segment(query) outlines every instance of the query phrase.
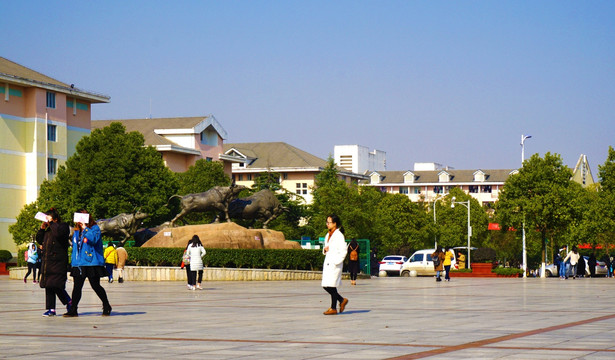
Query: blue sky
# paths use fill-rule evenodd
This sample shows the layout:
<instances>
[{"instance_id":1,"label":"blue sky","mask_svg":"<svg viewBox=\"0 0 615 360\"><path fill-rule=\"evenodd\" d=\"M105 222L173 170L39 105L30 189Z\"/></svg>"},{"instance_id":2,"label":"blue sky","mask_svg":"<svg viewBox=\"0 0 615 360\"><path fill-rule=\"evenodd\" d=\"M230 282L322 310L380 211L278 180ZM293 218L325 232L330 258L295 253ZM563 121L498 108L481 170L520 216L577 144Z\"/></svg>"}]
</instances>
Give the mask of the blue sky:
<instances>
[{"instance_id":1,"label":"blue sky","mask_svg":"<svg viewBox=\"0 0 615 360\"><path fill-rule=\"evenodd\" d=\"M580 154L587 154L596 181L598 165L605 162L609 146L615 145L615 2L609 1L304 1L9 1L2 5L4 38L0 41L1 56L80 88L109 95L112 103L93 106L93 119L107 119L214 115L229 134L227 142L283 141L326 159L336 144L358 144L387 152L388 170L411 170L415 162L436 162L459 169L517 168L521 160L520 134L533 135L526 143L525 155L559 153L565 165L574 166Z\"/></svg>"}]
</instances>

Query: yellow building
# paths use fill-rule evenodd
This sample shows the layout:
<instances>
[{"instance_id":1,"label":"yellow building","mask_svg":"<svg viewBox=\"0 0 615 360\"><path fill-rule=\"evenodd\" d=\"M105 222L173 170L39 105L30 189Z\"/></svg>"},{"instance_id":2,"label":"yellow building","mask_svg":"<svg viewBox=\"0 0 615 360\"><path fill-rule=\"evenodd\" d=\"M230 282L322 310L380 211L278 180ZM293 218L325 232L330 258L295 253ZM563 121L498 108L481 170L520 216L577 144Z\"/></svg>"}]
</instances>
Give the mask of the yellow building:
<instances>
[{"instance_id":1,"label":"yellow building","mask_svg":"<svg viewBox=\"0 0 615 360\"><path fill-rule=\"evenodd\" d=\"M0 240L0 248L16 253L16 248L8 228L16 219L20 211L25 205L36 201L41 183L46 179L52 179L58 168L74 153L76 144L82 137L90 134L91 114L91 105L97 103L109 103L110 97L79 89L72 84L66 84L4 58L0 56Z\"/></svg>"}]
</instances>

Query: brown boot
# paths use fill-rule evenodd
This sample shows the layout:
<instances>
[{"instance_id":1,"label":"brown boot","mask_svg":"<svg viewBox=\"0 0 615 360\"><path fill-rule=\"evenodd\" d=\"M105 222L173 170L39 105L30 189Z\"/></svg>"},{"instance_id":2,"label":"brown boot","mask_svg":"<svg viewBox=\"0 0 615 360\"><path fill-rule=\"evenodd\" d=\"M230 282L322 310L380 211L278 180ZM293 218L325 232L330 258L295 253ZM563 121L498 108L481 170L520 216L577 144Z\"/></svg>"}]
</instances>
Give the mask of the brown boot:
<instances>
[{"instance_id":1,"label":"brown boot","mask_svg":"<svg viewBox=\"0 0 615 360\"><path fill-rule=\"evenodd\" d=\"M339 311L341 314L344 310L348 302L348 299L346 298L344 298L342 302L340 304L340 311Z\"/></svg>"},{"instance_id":2,"label":"brown boot","mask_svg":"<svg viewBox=\"0 0 615 360\"><path fill-rule=\"evenodd\" d=\"M338 313L336 309L329 308L329 309L322 314L326 315L336 315Z\"/></svg>"}]
</instances>

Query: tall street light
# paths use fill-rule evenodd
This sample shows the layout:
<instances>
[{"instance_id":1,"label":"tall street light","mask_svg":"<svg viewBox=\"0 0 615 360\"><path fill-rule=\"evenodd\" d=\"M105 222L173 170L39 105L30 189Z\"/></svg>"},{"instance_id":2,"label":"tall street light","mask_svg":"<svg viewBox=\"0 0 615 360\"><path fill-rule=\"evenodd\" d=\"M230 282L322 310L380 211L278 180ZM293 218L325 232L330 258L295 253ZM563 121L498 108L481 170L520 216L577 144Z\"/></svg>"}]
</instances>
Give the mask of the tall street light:
<instances>
[{"instance_id":1,"label":"tall street light","mask_svg":"<svg viewBox=\"0 0 615 360\"><path fill-rule=\"evenodd\" d=\"M470 222L471 217L470 212L470 200L457 202L454 200L456 199L453 195L451 204L451 208L454 208L455 204L460 204L466 207L467 209L467 218L468 222L467 225L467 248L468 258L467 256L468 269L471 269L471 257L470 252L471 234L472 232Z\"/></svg>"},{"instance_id":2,"label":"tall street light","mask_svg":"<svg viewBox=\"0 0 615 360\"><path fill-rule=\"evenodd\" d=\"M522 232L522 251L523 265L522 263L523 271L523 277L526 278L527 276L527 257L526 246L525 223L525 215L523 215ZM531 135L521 135L521 146L522 150L521 155L521 164L523 168L524 161L524 143L526 139L531 138ZM542 273L544 270L544 265L540 272Z\"/></svg>"},{"instance_id":3,"label":"tall street light","mask_svg":"<svg viewBox=\"0 0 615 360\"><path fill-rule=\"evenodd\" d=\"M436 202L441 199L437 195L433 202L434 221L434 225L437 227L436 214ZM434 249L437 249L437 233L434 235ZM436 228L436 233L437 231L437 229Z\"/></svg>"}]
</instances>

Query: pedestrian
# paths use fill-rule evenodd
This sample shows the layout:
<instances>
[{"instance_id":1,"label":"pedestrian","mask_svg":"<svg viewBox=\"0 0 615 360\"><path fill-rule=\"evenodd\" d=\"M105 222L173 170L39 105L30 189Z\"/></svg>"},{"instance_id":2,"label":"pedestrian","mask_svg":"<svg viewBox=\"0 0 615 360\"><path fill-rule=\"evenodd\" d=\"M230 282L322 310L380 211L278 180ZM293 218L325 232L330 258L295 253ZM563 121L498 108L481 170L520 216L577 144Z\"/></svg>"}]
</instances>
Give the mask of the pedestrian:
<instances>
[{"instance_id":1,"label":"pedestrian","mask_svg":"<svg viewBox=\"0 0 615 360\"><path fill-rule=\"evenodd\" d=\"M110 241L106 247L103 254L105 264L103 265L105 266L108 278L108 282L111 283L113 282L113 270L117 263L117 252L114 245Z\"/></svg>"},{"instance_id":2,"label":"pedestrian","mask_svg":"<svg viewBox=\"0 0 615 360\"><path fill-rule=\"evenodd\" d=\"M190 262L190 255L188 251L188 248L191 244L191 240L189 240L183 253L182 257L182 261L180 266L183 270L184 267L186 271L187 286L188 290L192 290L192 279L191 281L192 273L189 266Z\"/></svg>"},{"instance_id":3,"label":"pedestrian","mask_svg":"<svg viewBox=\"0 0 615 360\"><path fill-rule=\"evenodd\" d=\"M431 254L432 261L434 266L434 269L436 273L436 282L438 282L442 281L441 276L441 272L445 270L443 264L445 257L441 246L438 246L435 251L435 252Z\"/></svg>"},{"instance_id":4,"label":"pedestrian","mask_svg":"<svg viewBox=\"0 0 615 360\"><path fill-rule=\"evenodd\" d=\"M40 287L45 289L46 303L46 311L42 316L47 317L56 316L56 297L69 308L71 300L65 289L67 277L68 261L68 253L70 230L68 224L62 222L58 212L54 207L46 212L47 221L43 222L36 235L36 242L41 245L44 251L41 268L42 275L39 283Z\"/></svg>"},{"instance_id":5,"label":"pedestrian","mask_svg":"<svg viewBox=\"0 0 615 360\"><path fill-rule=\"evenodd\" d=\"M42 269L42 263L43 253L42 246L40 245L34 244L38 246L37 247L38 259L37 257L36 267L35 267L38 271L38 275L36 279L38 283L39 282L40 284L40 280L42 272L41 267Z\"/></svg>"},{"instance_id":6,"label":"pedestrian","mask_svg":"<svg viewBox=\"0 0 615 360\"><path fill-rule=\"evenodd\" d=\"M102 302L103 306L102 316L110 316L112 308L109 302L106 292L100 283L100 278L107 276L106 270L104 266L103 248L100 229L93 217L89 216L87 223L77 222L73 236L72 245L72 264L71 275L74 281L72 296L72 303L68 312L63 315L65 317L78 317L78 306L82 295L82 291L86 278L89 282L91 287ZM90 215L83 209L78 212Z\"/></svg>"},{"instance_id":7,"label":"pedestrian","mask_svg":"<svg viewBox=\"0 0 615 360\"><path fill-rule=\"evenodd\" d=\"M610 258L608 253L605 253L603 257L601 259L605 264L607 271L607 277L611 277L612 275L611 263Z\"/></svg>"},{"instance_id":8,"label":"pedestrian","mask_svg":"<svg viewBox=\"0 0 615 360\"><path fill-rule=\"evenodd\" d=\"M576 278L577 270L577 266L580 256L578 253L576 246L573 246L571 251L567 254L564 260L564 262L570 260L571 274L574 280Z\"/></svg>"},{"instance_id":9,"label":"pedestrian","mask_svg":"<svg viewBox=\"0 0 615 360\"><path fill-rule=\"evenodd\" d=\"M563 259L566 257L562 257L559 252L556 257L556 258L558 262L558 273L561 280L565 280L567 277L566 261ZM562 252L565 252L566 248L563 248L558 251Z\"/></svg>"},{"instance_id":10,"label":"pedestrian","mask_svg":"<svg viewBox=\"0 0 615 360\"><path fill-rule=\"evenodd\" d=\"M453 258L454 260L454 254L451 248L452 247L447 247L444 255L445 257L443 264L445 272L445 280L449 282L450 282L450 270L452 263Z\"/></svg>"},{"instance_id":11,"label":"pedestrian","mask_svg":"<svg viewBox=\"0 0 615 360\"><path fill-rule=\"evenodd\" d=\"M379 261L377 256L377 252L376 248L373 248L370 252L370 275L373 277L377 277L379 272Z\"/></svg>"},{"instance_id":12,"label":"pedestrian","mask_svg":"<svg viewBox=\"0 0 615 360\"><path fill-rule=\"evenodd\" d=\"M339 313L342 313L348 303L348 299L341 296L336 289L342 285L341 277L342 277L343 264L348 249L345 241L344 232L341 221L337 215L333 214L327 217L326 224L328 231L325 237L325 242L323 250L325 257L323 265L323 269L321 285L331 296L331 305L329 309L324 312L324 315L334 315L338 313L337 308L337 302L341 303Z\"/></svg>"},{"instance_id":13,"label":"pedestrian","mask_svg":"<svg viewBox=\"0 0 615 360\"><path fill-rule=\"evenodd\" d=\"M581 278L585 277L586 271L586 262L584 256L583 256L579 254L579 259L577 263L577 275L580 279Z\"/></svg>"},{"instance_id":14,"label":"pedestrian","mask_svg":"<svg viewBox=\"0 0 615 360\"><path fill-rule=\"evenodd\" d=\"M596 270L597 260L595 255L596 254L592 252L588 259L588 265L590 273L590 277L592 278L596 276Z\"/></svg>"},{"instance_id":15,"label":"pedestrian","mask_svg":"<svg viewBox=\"0 0 615 360\"><path fill-rule=\"evenodd\" d=\"M118 282L123 284L124 280L124 269L126 261L128 257L127 251L126 251L124 247L121 246L116 249L117 253L117 262L118 278Z\"/></svg>"},{"instance_id":16,"label":"pedestrian","mask_svg":"<svg viewBox=\"0 0 615 360\"><path fill-rule=\"evenodd\" d=\"M356 285L356 281L359 271L360 267L359 260L359 255L360 251L359 245L356 239L352 239L352 240L348 246L349 254L348 270L350 274L351 285Z\"/></svg>"},{"instance_id":17,"label":"pedestrian","mask_svg":"<svg viewBox=\"0 0 615 360\"><path fill-rule=\"evenodd\" d=\"M187 248L188 253L190 258L189 263L191 274L190 281L191 279L190 288L191 290L202 289L201 285L203 274L203 262L202 257L206 255L206 251L202 245L200 238L195 234L190 241ZM197 277L197 272L198 274L198 280Z\"/></svg>"},{"instance_id":18,"label":"pedestrian","mask_svg":"<svg viewBox=\"0 0 615 360\"><path fill-rule=\"evenodd\" d=\"M28 270L24 278L24 283L27 283L27 278L33 271L33 283L37 284L37 271L38 253L36 244L33 242L28 244L27 251L26 249L25 254Z\"/></svg>"},{"instance_id":19,"label":"pedestrian","mask_svg":"<svg viewBox=\"0 0 615 360\"><path fill-rule=\"evenodd\" d=\"M458 259L457 257L458 264L458 268L460 269L464 269L466 268L466 264L465 263L466 259L465 255L461 252L458 252Z\"/></svg>"}]
</instances>

